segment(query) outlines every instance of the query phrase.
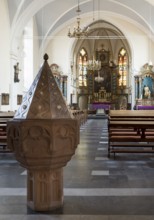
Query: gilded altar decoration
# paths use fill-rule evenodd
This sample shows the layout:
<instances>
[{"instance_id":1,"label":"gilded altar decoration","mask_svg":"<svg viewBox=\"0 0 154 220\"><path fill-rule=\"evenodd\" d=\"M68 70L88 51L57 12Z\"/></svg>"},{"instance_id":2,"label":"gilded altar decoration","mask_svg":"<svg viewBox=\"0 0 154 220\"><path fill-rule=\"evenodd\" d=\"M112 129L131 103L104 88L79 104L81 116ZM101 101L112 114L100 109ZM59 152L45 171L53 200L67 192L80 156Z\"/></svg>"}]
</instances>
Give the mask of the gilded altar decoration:
<instances>
[{"instance_id":1,"label":"gilded altar decoration","mask_svg":"<svg viewBox=\"0 0 154 220\"><path fill-rule=\"evenodd\" d=\"M153 65L147 63L143 65L139 74L135 76L135 90L136 106L135 106L138 110L138 106L152 106L154 105L154 76ZM150 108L152 107L148 107Z\"/></svg>"}]
</instances>

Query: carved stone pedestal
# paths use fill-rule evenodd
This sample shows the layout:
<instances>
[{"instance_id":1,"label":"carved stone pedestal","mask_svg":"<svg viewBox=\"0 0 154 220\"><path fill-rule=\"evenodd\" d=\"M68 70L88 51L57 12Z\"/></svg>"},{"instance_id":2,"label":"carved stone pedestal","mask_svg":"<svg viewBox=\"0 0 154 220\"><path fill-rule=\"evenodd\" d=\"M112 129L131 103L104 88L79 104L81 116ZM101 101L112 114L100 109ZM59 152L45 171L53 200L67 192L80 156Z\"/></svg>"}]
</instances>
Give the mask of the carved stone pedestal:
<instances>
[{"instance_id":1,"label":"carved stone pedestal","mask_svg":"<svg viewBox=\"0 0 154 220\"><path fill-rule=\"evenodd\" d=\"M62 207L63 203L63 170L61 167L61 169L45 171L28 171L27 186L27 191L28 189L27 196L27 205L32 209L36 211L48 211L53 210L53 209Z\"/></svg>"},{"instance_id":2,"label":"carved stone pedestal","mask_svg":"<svg viewBox=\"0 0 154 220\"><path fill-rule=\"evenodd\" d=\"M9 121L7 128L9 138L8 145L11 150L15 152L16 159L20 162L20 164L28 170L27 189L27 205L31 208L36 211L49 211L62 206L63 202L63 168L71 158L74 153L77 146L79 140L78 135L79 130L77 121L72 119L54 119L50 120L44 119L41 120L37 119L24 120L20 119L17 120Z\"/></svg>"},{"instance_id":3,"label":"carved stone pedestal","mask_svg":"<svg viewBox=\"0 0 154 220\"><path fill-rule=\"evenodd\" d=\"M25 96L21 105L15 115L14 119L8 122L7 127L8 146L15 154L17 161L28 170L27 189L27 205L35 211L49 211L61 207L63 203L63 168L71 158L74 153L79 142L79 124L77 120L73 118L68 108L60 90L58 87L53 75L47 62L48 56L46 53L44 57L45 61L29 90Z\"/></svg>"}]
</instances>

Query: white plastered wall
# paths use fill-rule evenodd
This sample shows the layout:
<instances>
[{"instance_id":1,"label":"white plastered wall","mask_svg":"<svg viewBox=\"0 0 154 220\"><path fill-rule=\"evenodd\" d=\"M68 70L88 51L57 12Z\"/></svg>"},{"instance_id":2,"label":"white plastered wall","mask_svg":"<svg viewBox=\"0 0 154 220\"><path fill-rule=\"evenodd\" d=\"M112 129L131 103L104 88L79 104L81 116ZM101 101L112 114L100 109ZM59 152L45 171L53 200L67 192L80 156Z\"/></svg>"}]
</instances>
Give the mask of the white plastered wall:
<instances>
[{"instance_id":1,"label":"white plastered wall","mask_svg":"<svg viewBox=\"0 0 154 220\"><path fill-rule=\"evenodd\" d=\"M72 90L71 89L71 72L70 63L71 65L70 56L70 48L71 50L73 40L69 39L68 37L63 35L63 30L62 32L58 32L60 33L55 37L51 41L46 49L47 54L49 55L49 59L48 62L50 66L52 63L56 63L59 67L63 75L67 75L68 76L67 93L67 102L69 105L70 101L70 94Z\"/></svg>"},{"instance_id":2,"label":"white plastered wall","mask_svg":"<svg viewBox=\"0 0 154 220\"><path fill-rule=\"evenodd\" d=\"M29 88L35 77L38 72L40 66L39 63L39 46L37 28L35 22L32 18L32 36L31 34L27 36L30 41L32 40L31 45L32 43L32 60L30 60L30 64L31 64L32 61L33 66L31 70L32 71L27 71L26 68L24 66L24 57L25 55L23 41L23 35L19 36L18 37L18 41L13 40L13 45L11 45L13 49L14 50L10 52L14 54L14 56L11 56L11 69L12 75L13 77L14 73L13 66L18 62L19 62L21 71L20 70L19 77L20 81L19 83L15 83L12 77L10 89L11 97L10 109L13 110L13 111L18 109L19 107L19 105L17 105L17 95L23 95L23 97L25 93ZM29 75L27 74L32 74L32 77L29 78L33 80L29 80L29 84L26 88L26 90L25 91L24 82L24 74ZM22 29L23 30L24 30L23 26ZM30 68L31 65L29 65Z\"/></svg>"},{"instance_id":3,"label":"white plastered wall","mask_svg":"<svg viewBox=\"0 0 154 220\"><path fill-rule=\"evenodd\" d=\"M38 72L40 67L39 58L39 41L37 35L38 37L38 32L35 20L34 18L33 23L33 36L34 34L33 43L33 74L34 78L36 76Z\"/></svg>"},{"instance_id":4,"label":"white plastered wall","mask_svg":"<svg viewBox=\"0 0 154 220\"><path fill-rule=\"evenodd\" d=\"M1 105L1 93L9 93L10 79L10 36L10 27L8 14L8 10L7 3L5 0L1 0L0 3L0 13L1 17L0 22L0 46L1 44L0 51L0 111L4 111L9 110L9 105Z\"/></svg>"}]
</instances>

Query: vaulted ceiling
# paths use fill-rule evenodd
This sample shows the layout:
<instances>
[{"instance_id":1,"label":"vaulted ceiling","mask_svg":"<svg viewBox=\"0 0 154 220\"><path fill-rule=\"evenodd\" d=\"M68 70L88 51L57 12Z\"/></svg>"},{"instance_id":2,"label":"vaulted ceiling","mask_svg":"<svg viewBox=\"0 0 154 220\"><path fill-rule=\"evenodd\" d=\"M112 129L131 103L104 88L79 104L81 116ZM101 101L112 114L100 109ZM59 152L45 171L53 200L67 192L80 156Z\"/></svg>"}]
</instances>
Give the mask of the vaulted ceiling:
<instances>
[{"instance_id":1,"label":"vaulted ceiling","mask_svg":"<svg viewBox=\"0 0 154 220\"><path fill-rule=\"evenodd\" d=\"M11 31L12 37L22 29L28 22L32 17L34 17L38 31L38 36L41 41L46 39L50 36L54 36L60 30L65 27L67 28L75 22L76 22L77 13L76 13L78 2L78 0L7 0L10 19ZM98 19L99 16L105 20L107 20L109 16L132 22L136 27L140 28L145 32L150 29L153 33L154 25L154 0L81 0L79 1L81 12L80 18L85 21L84 24L85 26L89 26L93 18Z\"/></svg>"}]
</instances>

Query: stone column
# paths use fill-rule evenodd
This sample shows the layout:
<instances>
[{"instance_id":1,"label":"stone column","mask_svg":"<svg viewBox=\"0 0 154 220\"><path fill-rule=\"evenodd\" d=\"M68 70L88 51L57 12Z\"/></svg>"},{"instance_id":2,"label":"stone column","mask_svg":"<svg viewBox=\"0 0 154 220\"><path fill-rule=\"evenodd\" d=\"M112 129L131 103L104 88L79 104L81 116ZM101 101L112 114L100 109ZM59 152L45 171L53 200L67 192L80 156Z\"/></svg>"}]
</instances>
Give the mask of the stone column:
<instances>
[{"instance_id":1,"label":"stone column","mask_svg":"<svg viewBox=\"0 0 154 220\"><path fill-rule=\"evenodd\" d=\"M135 76L135 99L136 99L140 98L138 97L139 93L138 95L139 91L139 80L138 76Z\"/></svg>"},{"instance_id":2,"label":"stone column","mask_svg":"<svg viewBox=\"0 0 154 220\"><path fill-rule=\"evenodd\" d=\"M62 94L66 97L64 98L67 98L67 76L63 76L63 90L64 94Z\"/></svg>"},{"instance_id":3,"label":"stone column","mask_svg":"<svg viewBox=\"0 0 154 220\"><path fill-rule=\"evenodd\" d=\"M28 171L27 186L27 202L29 207L34 210L39 211L48 211L52 210L56 208L59 208L63 206L63 170L61 167L60 169L54 170L48 170Z\"/></svg>"}]
</instances>

